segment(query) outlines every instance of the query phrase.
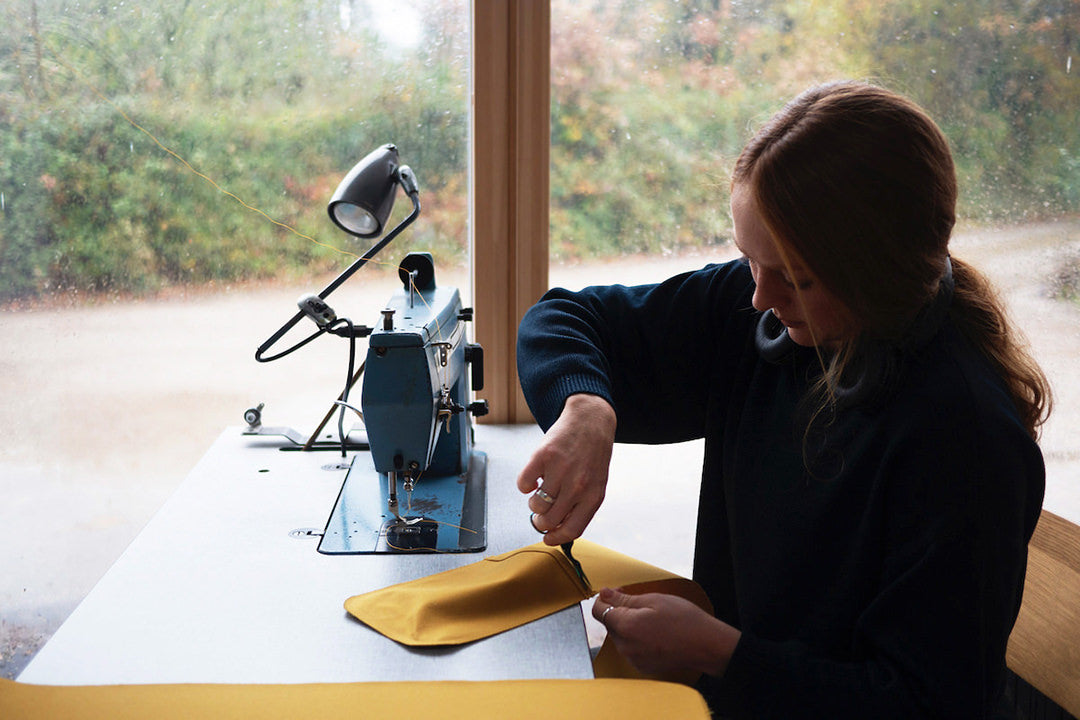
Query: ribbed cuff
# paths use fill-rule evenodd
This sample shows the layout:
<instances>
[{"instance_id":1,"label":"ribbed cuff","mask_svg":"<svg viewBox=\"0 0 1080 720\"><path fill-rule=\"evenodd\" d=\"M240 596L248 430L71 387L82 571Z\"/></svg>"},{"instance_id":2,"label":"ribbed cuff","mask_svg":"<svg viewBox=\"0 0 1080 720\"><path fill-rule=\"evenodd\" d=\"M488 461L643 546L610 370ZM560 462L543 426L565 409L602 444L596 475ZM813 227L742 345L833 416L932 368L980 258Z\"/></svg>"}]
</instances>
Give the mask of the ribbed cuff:
<instances>
[{"instance_id":1,"label":"ribbed cuff","mask_svg":"<svg viewBox=\"0 0 1080 720\"><path fill-rule=\"evenodd\" d=\"M593 375L581 374L571 374L555 378L542 397L529 399L529 405L540 427L546 432L555 422L561 413L566 400L571 394L586 393L600 396L615 407L608 382Z\"/></svg>"}]
</instances>

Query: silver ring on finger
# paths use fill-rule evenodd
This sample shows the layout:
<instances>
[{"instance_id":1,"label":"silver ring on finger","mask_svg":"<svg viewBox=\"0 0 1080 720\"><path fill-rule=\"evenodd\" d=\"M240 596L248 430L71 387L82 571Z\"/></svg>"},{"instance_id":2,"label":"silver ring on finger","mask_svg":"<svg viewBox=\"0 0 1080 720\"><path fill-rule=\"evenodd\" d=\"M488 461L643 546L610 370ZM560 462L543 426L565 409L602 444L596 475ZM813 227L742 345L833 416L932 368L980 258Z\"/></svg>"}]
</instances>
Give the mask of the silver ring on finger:
<instances>
[{"instance_id":1,"label":"silver ring on finger","mask_svg":"<svg viewBox=\"0 0 1080 720\"><path fill-rule=\"evenodd\" d=\"M606 626L606 615L612 610L614 606L610 605L602 612L600 618L599 617L600 622Z\"/></svg>"},{"instance_id":2,"label":"silver ring on finger","mask_svg":"<svg viewBox=\"0 0 1080 720\"><path fill-rule=\"evenodd\" d=\"M542 488L539 488L533 493L543 501L549 504L553 504L556 500L555 496L548 493Z\"/></svg>"}]
</instances>

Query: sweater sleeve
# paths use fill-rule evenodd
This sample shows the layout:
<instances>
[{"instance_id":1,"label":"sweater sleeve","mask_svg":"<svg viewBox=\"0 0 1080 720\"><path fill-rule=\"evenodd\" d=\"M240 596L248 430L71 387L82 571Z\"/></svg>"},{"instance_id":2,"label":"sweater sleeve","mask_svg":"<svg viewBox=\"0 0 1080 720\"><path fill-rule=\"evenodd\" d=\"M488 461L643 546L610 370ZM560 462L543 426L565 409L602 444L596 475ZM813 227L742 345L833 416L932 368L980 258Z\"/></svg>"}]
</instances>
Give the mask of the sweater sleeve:
<instances>
[{"instance_id":1,"label":"sweater sleeve","mask_svg":"<svg viewBox=\"0 0 1080 720\"><path fill-rule=\"evenodd\" d=\"M557 420L567 396L583 392L602 396L617 410L619 442L664 443L702 437L709 383L721 368L724 347L738 354L745 350L751 318L749 273L741 263L733 262L679 275L659 284L638 286L593 286L576 293L557 288L548 292L524 317L519 328L517 354L520 383L535 418L545 431Z\"/></svg>"}]
</instances>

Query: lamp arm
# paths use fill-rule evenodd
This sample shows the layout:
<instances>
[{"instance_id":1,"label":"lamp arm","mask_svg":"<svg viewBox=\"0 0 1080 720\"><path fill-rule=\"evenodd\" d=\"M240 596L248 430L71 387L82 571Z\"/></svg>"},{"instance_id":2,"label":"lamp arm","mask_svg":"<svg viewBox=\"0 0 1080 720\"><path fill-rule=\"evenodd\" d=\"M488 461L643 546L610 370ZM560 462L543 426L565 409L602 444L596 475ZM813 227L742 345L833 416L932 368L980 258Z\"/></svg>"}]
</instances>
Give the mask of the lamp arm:
<instances>
[{"instance_id":1,"label":"lamp arm","mask_svg":"<svg viewBox=\"0 0 1080 720\"><path fill-rule=\"evenodd\" d=\"M418 192L414 190L408 193L414 207L412 212L399 224L346 269L325 288L317 296L323 300L371 259L420 215L420 207ZM268 358L263 357L264 353L301 320L305 317L305 313L301 310L288 321L259 347L254 355L257 362L269 362L277 359L310 342L325 331L322 329L288 350Z\"/></svg>"},{"instance_id":2,"label":"lamp arm","mask_svg":"<svg viewBox=\"0 0 1080 720\"><path fill-rule=\"evenodd\" d=\"M320 298L325 300L327 296L335 290L388 244L402 231L417 218L420 213L420 205L418 193L410 193L409 196L412 201L413 209L411 213L389 233L346 269L325 288L318 294Z\"/></svg>"}]
</instances>

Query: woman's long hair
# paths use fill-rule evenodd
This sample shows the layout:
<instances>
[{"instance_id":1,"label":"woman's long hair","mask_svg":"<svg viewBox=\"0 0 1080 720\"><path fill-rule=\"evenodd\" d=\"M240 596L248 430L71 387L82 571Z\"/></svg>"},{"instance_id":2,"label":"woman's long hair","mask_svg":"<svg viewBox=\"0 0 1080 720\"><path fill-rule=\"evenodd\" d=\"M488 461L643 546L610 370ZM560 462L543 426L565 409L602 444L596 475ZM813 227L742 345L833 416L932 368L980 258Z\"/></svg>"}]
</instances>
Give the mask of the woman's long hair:
<instances>
[{"instance_id":1,"label":"woman's long hair","mask_svg":"<svg viewBox=\"0 0 1080 720\"><path fill-rule=\"evenodd\" d=\"M751 190L763 219L785 256L792 251L853 314L860 328L859 337L847 340L830 358L821 383L824 406L829 404L846 371L859 360L860 350L870 344L900 347L919 313L935 299L949 259L948 243L955 221L957 185L950 149L942 132L921 108L906 98L877 86L845 81L811 88L795 98L759 130L737 160L731 184ZM1035 438L1050 409L1050 388L1045 376L1010 328L1003 306L985 277L969 264L952 257L955 288L949 315L967 340L986 357L1003 380L1029 433Z\"/></svg>"}]
</instances>

